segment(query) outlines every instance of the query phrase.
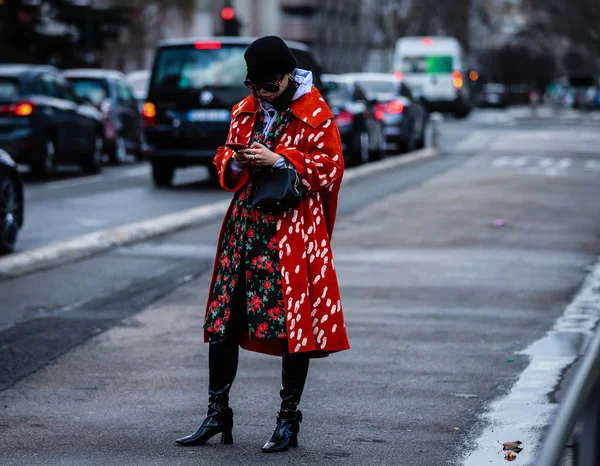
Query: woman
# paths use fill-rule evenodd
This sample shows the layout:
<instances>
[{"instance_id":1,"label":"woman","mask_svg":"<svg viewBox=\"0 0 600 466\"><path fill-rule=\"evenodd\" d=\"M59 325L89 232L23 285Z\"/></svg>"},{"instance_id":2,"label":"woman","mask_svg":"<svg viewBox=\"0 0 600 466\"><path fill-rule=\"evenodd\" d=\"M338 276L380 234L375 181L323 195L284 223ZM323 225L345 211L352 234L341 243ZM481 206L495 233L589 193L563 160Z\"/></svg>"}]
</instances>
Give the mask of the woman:
<instances>
[{"instance_id":1,"label":"woman","mask_svg":"<svg viewBox=\"0 0 600 466\"><path fill-rule=\"evenodd\" d=\"M221 443L232 443L233 412L228 405L228 395L237 371L239 346L252 351L282 356L281 404L274 433L262 449L266 452L282 451L297 446L297 436L302 416L298 409L311 359L349 348L344 322L330 242L336 214L338 196L344 165L339 133L331 112L312 82L312 73L296 68L296 60L284 42L279 37L269 36L254 41L245 52L247 75L245 83L254 93L233 107L228 143L242 143L247 149L232 150L221 146L214 160L222 188L235 193L221 230L205 320L205 341L209 341L209 400L207 417L195 433L176 441L180 446L202 445L215 434L222 433ZM257 179L269 174L270 169L285 169L288 163L303 177L304 193L299 208L280 214L264 213L251 206Z\"/></svg>"}]
</instances>

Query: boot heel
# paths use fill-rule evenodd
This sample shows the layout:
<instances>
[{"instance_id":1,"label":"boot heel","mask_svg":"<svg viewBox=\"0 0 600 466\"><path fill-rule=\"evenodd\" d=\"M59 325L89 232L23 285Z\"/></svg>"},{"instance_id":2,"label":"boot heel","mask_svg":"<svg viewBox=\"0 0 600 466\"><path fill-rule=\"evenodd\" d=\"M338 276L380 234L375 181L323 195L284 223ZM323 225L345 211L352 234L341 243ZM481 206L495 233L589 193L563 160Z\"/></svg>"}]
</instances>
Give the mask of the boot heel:
<instances>
[{"instance_id":1,"label":"boot heel","mask_svg":"<svg viewBox=\"0 0 600 466\"><path fill-rule=\"evenodd\" d=\"M290 437L289 443L289 447L293 448L297 448L298 446L298 442L297 435L292 435L294 436Z\"/></svg>"},{"instance_id":2,"label":"boot heel","mask_svg":"<svg viewBox=\"0 0 600 466\"><path fill-rule=\"evenodd\" d=\"M224 444L232 444L234 443L233 440L232 430L230 429L228 430L223 431L221 438L221 443Z\"/></svg>"}]
</instances>

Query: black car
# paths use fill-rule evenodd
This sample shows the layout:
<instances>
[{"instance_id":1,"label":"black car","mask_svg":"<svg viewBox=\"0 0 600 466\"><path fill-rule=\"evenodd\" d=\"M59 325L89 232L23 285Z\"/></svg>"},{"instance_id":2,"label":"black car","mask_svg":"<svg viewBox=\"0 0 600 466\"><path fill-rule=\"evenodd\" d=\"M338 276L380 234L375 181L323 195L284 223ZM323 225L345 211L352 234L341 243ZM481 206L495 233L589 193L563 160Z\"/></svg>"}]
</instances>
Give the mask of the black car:
<instances>
[{"instance_id":1,"label":"black car","mask_svg":"<svg viewBox=\"0 0 600 466\"><path fill-rule=\"evenodd\" d=\"M360 84L367 94L368 99L377 101L376 108L376 116L383 123L387 146L402 152L423 148L426 140L426 128L428 120L428 114L424 106L415 98L407 85L392 74L380 73L356 73L347 75Z\"/></svg>"},{"instance_id":2,"label":"black car","mask_svg":"<svg viewBox=\"0 0 600 466\"><path fill-rule=\"evenodd\" d=\"M23 224L24 216L24 199L23 186L20 175L17 169L17 165L6 151L0 149L0 254L10 253L14 250L17 239L18 233Z\"/></svg>"},{"instance_id":3,"label":"black car","mask_svg":"<svg viewBox=\"0 0 600 466\"><path fill-rule=\"evenodd\" d=\"M228 133L232 107L251 92L243 84L247 72L243 54L254 38L235 38L213 37L208 39L167 41L160 44L157 48L148 91L148 100L144 105L143 114L148 156L151 162L154 183L158 186L171 186L176 168L200 165L207 166L211 171L211 176L215 176L212 161L218 147L225 143ZM318 88L322 88L320 77L321 73L307 46L294 42L287 43L297 60L298 67L312 71L315 84Z\"/></svg>"},{"instance_id":4,"label":"black car","mask_svg":"<svg viewBox=\"0 0 600 466\"><path fill-rule=\"evenodd\" d=\"M113 163L122 163L126 160L128 152L138 156L142 154L143 136L142 119L139 109L139 105L132 88L124 74L116 70L94 69L81 69L79 70L68 70L64 72L65 77L72 85L78 96L91 102L96 108L102 112L104 120L104 128L105 150Z\"/></svg>"},{"instance_id":5,"label":"black car","mask_svg":"<svg viewBox=\"0 0 600 466\"><path fill-rule=\"evenodd\" d=\"M508 103L508 93L505 86L500 83L487 83L483 85L479 100L479 107L490 107L503 108L507 107Z\"/></svg>"},{"instance_id":6,"label":"black car","mask_svg":"<svg viewBox=\"0 0 600 466\"><path fill-rule=\"evenodd\" d=\"M59 71L52 67L24 65L2 65L0 69L0 147L8 152L17 163L29 165L38 176L49 177L54 173L57 164L79 165L85 172L98 172L102 169L103 147L103 124L100 112L90 104L77 97L72 88Z\"/></svg>"},{"instance_id":7,"label":"black car","mask_svg":"<svg viewBox=\"0 0 600 466\"><path fill-rule=\"evenodd\" d=\"M347 76L326 74L322 78L325 91L325 97L335 117L340 132L345 159L349 164L356 165L372 160L378 160L384 157L386 149L386 142L382 122L376 118L375 102L368 99L360 84Z\"/></svg>"}]
</instances>

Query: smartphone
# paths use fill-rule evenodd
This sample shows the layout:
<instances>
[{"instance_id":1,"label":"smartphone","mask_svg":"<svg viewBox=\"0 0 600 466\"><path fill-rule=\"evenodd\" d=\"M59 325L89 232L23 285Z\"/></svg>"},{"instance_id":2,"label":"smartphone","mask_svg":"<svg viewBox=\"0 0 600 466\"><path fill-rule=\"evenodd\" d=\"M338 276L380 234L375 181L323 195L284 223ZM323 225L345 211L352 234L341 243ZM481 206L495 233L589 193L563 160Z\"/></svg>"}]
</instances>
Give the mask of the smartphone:
<instances>
[{"instance_id":1,"label":"smartphone","mask_svg":"<svg viewBox=\"0 0 600 466\"><path fill-rule=\"evenodd\" d=\"M243 144L239 143L227 143L225 146L235 151L236 152L240 152L241 150L248 149L248 147Z\"/></svg>"}]
</instances>

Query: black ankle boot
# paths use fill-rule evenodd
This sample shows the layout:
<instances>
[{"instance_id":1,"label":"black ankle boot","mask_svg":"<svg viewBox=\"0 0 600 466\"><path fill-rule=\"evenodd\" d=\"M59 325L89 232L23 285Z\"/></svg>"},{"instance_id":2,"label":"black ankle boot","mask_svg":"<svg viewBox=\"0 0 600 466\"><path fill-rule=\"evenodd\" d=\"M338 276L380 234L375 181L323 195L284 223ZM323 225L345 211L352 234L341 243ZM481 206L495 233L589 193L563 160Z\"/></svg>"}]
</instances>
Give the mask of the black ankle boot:
<instances>
[{"instance_id":1,"label":"black ankle boot","mask_svg":"<svg viewBox=\"0 0 600 466\"><path fill-rule=\"evenodd\" d=\"M300 403L307 375L310 360L307 354L289 354L286 341L282 359L282 387L280 394L282 401L280 410L278 414L276 427L270 439L262 448L262 452L275 452L284 451L291 447L294 448L298 446L298 442L297 438L299 430L299 426L302 421L302 413L297 408Z\"/></svg>"},{"instance_id":2,"label":"black ankle boot","mask_svg":"<svg viewBox=\"0 0 600 466\"><path fill-rule=\"evenodd\" d=\"M239 351L237 341L225 338L216 338L210 341L209 352L209 400L207 416L194 434L176 440L177 444L184 446L198 446L203 445L211 438L221 432L221 443L232 444L233 412L229 406L229 392L237 371Z\"/></svg>"},{"instance_id":3,"label":"black ankle boot","mask_svg":"<svg viewBox=\"0 0 600 466\"><path fill-rule=\"evenodd\" d=\"M292 411L281 410L278 414L276 427L269 441L262 447L262 451L267 453L285 451L290 447L295 448L298 446L298 442L297 437L299 430L300 423L302 422L302 414L300 410Z\"/></svg>"},{"instance_id":4,"label":"black ankle boot","mask_svg":"<svg viewBox=\"0 0 600 466\"><path fill-rule=\"evenodd\" d=\"M233 424L233 411L228 407L213 405L209 410L207 416L198 429L193 434L176 440L176 443L182 446L200 446L205 444L209 439L221 432L221 443L226 444L233 444L233 438L232 434Z\"/></svg>"}]
</instances>

